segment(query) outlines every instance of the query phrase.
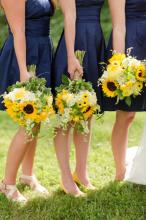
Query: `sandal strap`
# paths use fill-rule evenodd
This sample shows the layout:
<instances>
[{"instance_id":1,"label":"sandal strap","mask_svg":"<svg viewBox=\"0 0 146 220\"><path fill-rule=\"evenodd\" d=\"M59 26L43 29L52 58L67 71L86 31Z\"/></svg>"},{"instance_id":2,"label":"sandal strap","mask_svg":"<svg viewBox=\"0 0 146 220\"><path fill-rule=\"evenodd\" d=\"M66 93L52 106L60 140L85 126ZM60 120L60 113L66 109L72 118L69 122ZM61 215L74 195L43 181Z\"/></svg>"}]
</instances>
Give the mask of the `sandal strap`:
<instances>
[{"instance_id":1,"label":"sandal strap","mask_svg":"<svg viewBox=\"0 0 146 220\"><path fill-rule=\"evenodd\" d=\"M21 177L23 179L27 180L32 181L36 180L36 177L34 175L30 176L22 174Z\"/></svg>"},{"instance_id":2,"label":"sandal strap","mask_svg":"<svg viewBox=\"0 0 146 220\"><path fill-rule=\"evenodd\" d=\"M16 185L10 185L6 184L2 181L0 184L0 190L5 190L9 192L6 193L8 198L11 198L13 195L17 190L17 189Z\"/></svg>"},{"instance_id":3,"label":"sandal strap","mask_svg":"<svg viewBox=\"0 0 146 220\"><path fill-rule=\"evenodd\" d=\"M22 174L20 178L20 182L22 180L26 180L30 181L29 185L31 188L32 189L42 193L48 193L47 189L41 185L35 176L36 175L30 176L29 176Z\"/></svg>"},{"instance_id":4,"label":"sandal strap","mask_svg":"<svg viewBox=\"0 0 146 220\"><path fill-rule=\"evenodd\" d=\"M27 201L25 197L24 196L20 194L17 198L13 198L14 193L17 192L17 188L16 185L8 185L6 184L2 181L0 184L0 191L5 194L5 195L7 198L13 200L11 201L20 202L25 202Z\"/></svg>"},{"instance_id":5,"label":"sandal strap","mask_svg":"<svg viewBox=\"0 0 146 220\"><path fill-rule=\"evenodd\" d=\"M16 185L10 185L6 184L2 181L0 184L0 189L5 190L13 190L17 191L17 189Z\"/></svg>"},{"instance_id":6,"label":"sandal strap","mask_svg":"<svg viewBox=\"0 0 146 220\"><path fill-rule=\"evenodd\" d=\"M21 179L30 181L30 184L29 184L31 188L35 188L36 187L36 183L38 183L38 182L35 176L34 175L30 176L22 174L20 178Z\"/></svg>"}]
</instances>

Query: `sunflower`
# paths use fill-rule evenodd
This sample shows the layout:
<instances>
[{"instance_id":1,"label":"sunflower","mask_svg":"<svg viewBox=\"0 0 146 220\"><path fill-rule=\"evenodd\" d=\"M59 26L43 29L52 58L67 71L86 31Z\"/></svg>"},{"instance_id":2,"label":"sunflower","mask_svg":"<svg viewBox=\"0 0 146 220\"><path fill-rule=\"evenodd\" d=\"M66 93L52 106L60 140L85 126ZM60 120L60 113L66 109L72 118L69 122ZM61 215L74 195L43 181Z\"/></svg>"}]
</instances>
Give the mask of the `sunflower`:
<instances>
[{"instance_id":1,"label":"sunflower","mask_svg":"<svg viewBox=\"0 0 146 220\"><path fill-rule=\"evenodd\" d=\"M89 106L87 110L83 113L84 115L84 117L86 120L90 118L93 114L95 110L95 109Z\"/></svg>"},{"instance_id":2,"label":"sunflower","mask_svg":"<svg viewBox=\"0 0 146 220\"><path fill-rule=\"evenodd\" d=\"M110 98L115 97L117 96L116 90L117 90L119 86L118 87L118 82L117 84L114 80L110 79L107 79L103 81L102 84L102 89L105 94L107 97L112 97Z\"/></svg>"},{"instance_id":3,"label":"sunflower","mask_svg":"<svg viewBox=\"0 0 146 220\"><path fill-rule=\"evenodd\" d=\"M138 68L136 72L136 79L143 82L146 81L146 72L145 67L142 63Z\"/></svg>"},{"instance_id":4,"label":"sunflower","mask_svg":"<svg viewBox=\"0 0 146 220\"><path fill-rule=\"evenodd\" d=\"M78 102L78 107L81 109L83 107L83 103L81 102L82 101Z\"/></svg>"},{"instance_id":5,"label":"sunflower","mask_svg":"<svg viewBox=\"0 0 146 220\"><path fill-rule=\"evenodd\" d=\"M121 64L126 57L126 55L121 53L117 53L113 54L113 56L109 59L109 63L114 64L112 63L117 64Z\"/></svg>"},{"instance_id":6,"label":"sunflower","mask_svg":"<svg viewBox=\"0 0 146 220\"><path fill-rule=\"evenodd\" d=\"M143 88L143 83L141 82L136 82L136 86L140 92Z\"/></svg>"},{"instance_id":7,"label":"sunflower","mask_svg":"<svg viewBox=\"0 0 146 220\"><path fill-rule=\"evenodd\" d=\"M35 120L37 115L37 109L35 104L33 103L35 102L26 102L28 103L24 103L23 109L23 113L24 113L26 119L31 119Z\"/></svg>"},{"instance_id":8,"label":"sunflower","mask_svg":"<svg viewBox=\"0 0 146 220\"><path fill-rule=\"evenodd\" d=\"M86 92L86 91L82 93L82 100L88 100L89 96L89 92Z\"/></svg>"}]
</instances>

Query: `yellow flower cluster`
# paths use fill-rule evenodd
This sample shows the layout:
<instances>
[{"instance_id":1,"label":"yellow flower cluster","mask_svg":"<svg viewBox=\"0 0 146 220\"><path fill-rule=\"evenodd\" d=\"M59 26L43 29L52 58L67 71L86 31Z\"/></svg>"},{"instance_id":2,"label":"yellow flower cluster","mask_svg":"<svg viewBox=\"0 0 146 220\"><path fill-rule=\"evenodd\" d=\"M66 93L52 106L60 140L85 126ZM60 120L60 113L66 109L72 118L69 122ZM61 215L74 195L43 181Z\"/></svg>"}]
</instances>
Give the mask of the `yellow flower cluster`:
<instances>
[{"instance_id":1,"label":"yellow flower cluster","mask_svg":"<svg viewBox=\"0 0 146 220\"><path fill-rule=\"evenodd\" d=\"M84 91L80 91L79 93L75 94L72 93L68 90L63 89L62 91L57 94L55 101L56 107L58 112L59 120L58 118L59 126L63 128L67 128L67 127L70 123L75 126L78 124L79 125L83 125L83 123L87 121L90 117L91 118L94 113L98 110L99 110L99 106L97 104L97 100L95 92L90 92L86 90ZM83 131L84 133L84 129L83 127Z\"/></svg>"},{"instance_id":2,"label":"yellow flower cluster","mask_svg":"<svg viewBox=\"0 0 146 220\"><path fill-rule=\"evenodd\" d=\"M21 126L25 127L27 133L27 128L30 132L30 128L36 127L34 126L48 119L50 115L54 114L54 110L52 104L53 100L52 96L45 95L42 101L42 96L40 99L40 93L36 93L29 91L28 91L24 88L16 88L7 94L4 94L3 99L4 97L4 103L7 112L12 119Z\"/></svg>"},{"instance_id":3,"label":"yellow flower cluster","mask_svg":"<svg viewBox=\"0 0 146 220\"><path fill-rule=\"evenodd\" d=\"M104 94L108 97L117 97L117 100L122 100L126 98L126 97L130 98L131 96L135 97L141 94L142 91L146 81L146 67L144 63L145 62L140 61L133 57L129 55L127 57L125 54L115 53L109 61L109 63L103 75L100 80Z\"/></svg>"}]
</instances>

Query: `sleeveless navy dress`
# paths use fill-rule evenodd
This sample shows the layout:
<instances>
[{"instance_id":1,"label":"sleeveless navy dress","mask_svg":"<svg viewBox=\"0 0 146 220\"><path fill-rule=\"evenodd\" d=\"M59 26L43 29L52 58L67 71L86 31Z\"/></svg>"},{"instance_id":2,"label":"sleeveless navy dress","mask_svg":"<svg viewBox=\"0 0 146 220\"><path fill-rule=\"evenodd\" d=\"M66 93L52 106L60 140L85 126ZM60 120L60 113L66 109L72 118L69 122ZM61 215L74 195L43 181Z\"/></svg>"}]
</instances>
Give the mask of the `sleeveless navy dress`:
<instances>
[{"instance_id":1,"label":"sleeveless navy dress","mask_svg":"<svg viewBox=\"0 0 146 220\"><path fill-rule=\"evenodd\" d=\"M36 65L36 75L40 77L44 77L47 81L47 86L51 86L51 81L52 59L52 45L50 37L50 18L53 13L53 6L49 0L27 0L26 3L26 45L27 49L26 53L27 57L27 65L32 65L32 64ZM7 87L15 83L20 80L20 74L14 47L13 36L9 29L9 35L3 47L0 52L0 95L4 93L7 89ZM1 98L0 103L0 110L4 109Z\"/></svg>"},{"instance_id":2,"label":"sleeveless navy dress","mask_svg":"<svg viewBox=\"0 0 146 220\"><path fill-rule=\"evenodd\" d=\"M101 88L97 86L97 82L102 73L101 68L100 62L105 62L105 43L100 23L100 14L102 6L103 6L104 0L76 0L77 21L76 22L76 33L75 50L84 50L86 53L83 65L84 70L84 74L83 78L87 81L91 82L96 92L99 103L101 106L102 97L102 93ZM53 87L60 86L62 79L62 74L70 75L67 72L67 54L65 40L64 33L63 33L60 40L55 56L53 76Z\"/></svg>"},{"instance_id":3,"label":"sleeveless navy dress","mask_svg":"<svg viewBox=\"0 0 146 220\"><path fill-rule=\"evenodd\" d=\"M131 47L133 48L131 54L133 56L134 56L139 59L142 60L146 59L146 0L126 0L126 11L125 9L126 15L126 50ZM135 98L132 98L132 104L129 108L122 99L118 104L114 104L117 102L114 98L106 98L106 97L103 99L104 103L103 102L103 107L105 111L112 111L121 110L129 112L138 112L145 111L146 109L146 89L144 89L143 93ZM109 42L108 53L112 47L112 34Z\"/></svg>"}]
</instances>

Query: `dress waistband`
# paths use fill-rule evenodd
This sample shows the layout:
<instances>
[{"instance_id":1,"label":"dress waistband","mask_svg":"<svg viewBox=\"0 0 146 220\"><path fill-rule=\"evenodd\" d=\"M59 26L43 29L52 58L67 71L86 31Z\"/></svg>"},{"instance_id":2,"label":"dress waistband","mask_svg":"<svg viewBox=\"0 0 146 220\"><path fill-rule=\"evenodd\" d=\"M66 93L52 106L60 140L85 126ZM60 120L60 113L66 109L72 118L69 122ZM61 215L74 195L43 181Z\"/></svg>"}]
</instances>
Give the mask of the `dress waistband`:
<instances>
[{"instance_id":1,"label":"dress waistband","mask_svg":"<svg viewBox=\"0 0 146 220\"><path fill-rule=\"evenodd\" d=\"M26 19L25 26L25 30L26 36L33 37L46 37L50 35L50 18L46 17L48 18L36 19ZM11 34L11 31L10 32Z\"/></svg>"},{"instance_id":2,"label":"dress waistband","mask_svg":"<svg viewBox=\"0 0 146 220\"><path fill-rule=\"evenodd\" d=\"M98 21L100 20L100 16L101 8L97 6L90 6L88 7L77 7L77 21L84 21L88 22L89 20L89 22L92 21Z\"/></svg>"},{"instance_id":3,"label":"dress waistband","mask_svg":"<svg viewBox=\"0 0 146 220\"><path fill-rule=\"evenodd\" d=\"M134 21L132 22L137 21L146 21L146 11L135 11L127 10L126 13L126 17L127 21Z\"/></svg>"}]
</instances>

